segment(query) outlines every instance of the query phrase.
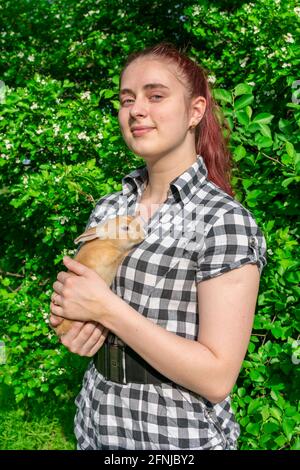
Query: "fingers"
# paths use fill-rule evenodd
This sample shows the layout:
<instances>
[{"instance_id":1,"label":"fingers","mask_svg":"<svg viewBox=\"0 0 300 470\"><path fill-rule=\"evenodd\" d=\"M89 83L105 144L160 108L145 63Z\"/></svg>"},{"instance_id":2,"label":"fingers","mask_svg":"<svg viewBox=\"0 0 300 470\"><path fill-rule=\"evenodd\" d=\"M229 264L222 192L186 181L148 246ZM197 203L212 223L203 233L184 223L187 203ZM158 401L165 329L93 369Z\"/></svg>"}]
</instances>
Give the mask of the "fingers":
<instances>
[{"instance_id":1,"label":"fingers","mask_svg":"<svg viewBox=\"0 0 300 470\"><path fill-rule=\"evenodd\" d=\"M73 326L67 334L61 337L61 342L72 352L77 354L81 356L85 356L92 357L99 349L104 343L106 338L109 331L102 325L98 323L92 322L87 322L82 325L80 329ZM73 322L76 323L82 323L80 322Z\"/></svg>"},{"instance_id":2,"label":"fingers","mask_svg":"<svg viewBox=\"0 0 300 470\"><path fill-rule=\"evenodd\" d=\"M51 314L56 316L57 317L62 317L63 313L63 308L58 305L57 305L52 302L50 304L50 310Z\"/></svg>"},{"instance_id":3,"label":"fingers","mask_svg":"<svg viewBox=\"0 0 300 470\"><path fill-rule=\"evenodd\" d=\"M84 275L88 276L91 270L84 265L67 256L64 256L63 258L63 262L66 267L75 274L84 276Z\"/></svg>"},{"instance_id":4,"label":"fingers","mask_svg":"<svg viewBox=\"0 0 300 470\"><path fill-rule=\"evenodd\" d=\"M58 326L63 320L63 318L61 317L59 317L52 313L49 318L49 320L50 326L54 327L54 328Z\"/></svg>"}]
</instances>

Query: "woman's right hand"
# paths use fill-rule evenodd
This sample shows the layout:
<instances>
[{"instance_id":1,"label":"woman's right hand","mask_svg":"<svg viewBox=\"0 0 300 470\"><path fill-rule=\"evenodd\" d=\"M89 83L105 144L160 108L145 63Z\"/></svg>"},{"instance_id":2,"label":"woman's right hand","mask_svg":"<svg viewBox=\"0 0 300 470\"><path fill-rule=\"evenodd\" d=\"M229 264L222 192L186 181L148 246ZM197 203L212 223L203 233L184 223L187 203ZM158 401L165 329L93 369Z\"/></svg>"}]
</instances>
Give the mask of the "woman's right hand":
<instances>
[{"instance_id":1,"label":"woman's right hand","mask_svg":"<svg viewBox=\"0 0 300 470\"><path fill-rule=\"evenodd\" d=\"M95 322L89 322L73 321L70 330L59 338L61 342L70 352L83 356L91 357L95 355L98 350L102 347L109 332L108 329L99 323ZM51 314L49 318L50 325L54 330L64 319L55 315Z\"/></svg>"}]
</instances>

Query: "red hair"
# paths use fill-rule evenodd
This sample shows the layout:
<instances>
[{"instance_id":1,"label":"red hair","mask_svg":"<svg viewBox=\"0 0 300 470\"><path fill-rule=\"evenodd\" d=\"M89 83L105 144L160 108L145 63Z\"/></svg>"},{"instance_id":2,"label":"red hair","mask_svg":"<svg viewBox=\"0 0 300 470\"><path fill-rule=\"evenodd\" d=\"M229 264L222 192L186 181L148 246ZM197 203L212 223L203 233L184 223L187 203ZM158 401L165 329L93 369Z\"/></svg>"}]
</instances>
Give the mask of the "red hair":
<instances>
[{"instance_id":1,"label":"red hair","mask_svg":"<svg viewBox=\"0 0 300 470\"><path fill-rule=\"evenodd\" d=\"M153 58L167 60L176 65L179 72L182 75L188 94L190 100L198 96L203 96L206 100L206 110L200 122L195 129L195 144L196 152L202 156L208 171L208 178L214 183L228 194L233 197L234 193L231 187L230 181L231 175L231 155L228 148L229 134L230 130L225 120L219 107L212 96L208 80L206 71L183 52L179 51L172 43L164 42L160 43L129 55L120 76L120 83L124 72L127 66L136 59L148 56L153 56ZM226 128L226 138L222 133Z\"/></svg>"}]
</instances>

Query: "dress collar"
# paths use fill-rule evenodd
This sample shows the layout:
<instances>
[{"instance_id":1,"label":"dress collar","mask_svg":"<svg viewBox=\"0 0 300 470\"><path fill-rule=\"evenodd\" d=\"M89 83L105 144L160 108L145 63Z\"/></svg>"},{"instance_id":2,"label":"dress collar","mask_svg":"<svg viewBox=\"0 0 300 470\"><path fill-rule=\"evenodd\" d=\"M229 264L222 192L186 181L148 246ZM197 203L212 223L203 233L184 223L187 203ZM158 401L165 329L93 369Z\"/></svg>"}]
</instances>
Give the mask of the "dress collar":
<instances>
[{"instance_id":1,"label":"dress collar","mask_svg":"<svg viewBox=\"0 0 300 470\"><path fill-rule=\"evenodd\" d=\"M175 196L177 194L184 203L186 199L189 199L194 190L204 183L207 178L207 168L201 155L197 155L197 160L186 170L180 175L170 182L170 188ZM148 177L148 171L146 166L143 166L136 169L127 175L122 180L122 189L123 195L128 195L136 191L140 192Z\"/></svg>"}]
</instances>

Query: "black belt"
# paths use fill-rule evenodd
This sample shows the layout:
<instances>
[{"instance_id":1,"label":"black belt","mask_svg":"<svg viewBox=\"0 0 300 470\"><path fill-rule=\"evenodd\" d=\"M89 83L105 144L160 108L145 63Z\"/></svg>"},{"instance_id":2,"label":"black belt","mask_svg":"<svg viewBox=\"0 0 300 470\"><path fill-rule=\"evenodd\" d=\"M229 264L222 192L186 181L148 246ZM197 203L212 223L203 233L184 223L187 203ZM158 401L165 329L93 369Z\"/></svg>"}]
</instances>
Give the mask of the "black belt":
<instances>
[{"instance_id":1,"label":"black belt","mask_svg":"<svg viewBox=\"0 0 300 470\"><path fill-rule=\"evenodd\" d=\"M123 384L131 383L152 384L171 383L171 380L162 375L151 366L132 349L121 341L119 338L116 338L117 343L111 341L107 338L104 344L93 358L96 369L108 380Z\"/></svg>"}]
</instances>

